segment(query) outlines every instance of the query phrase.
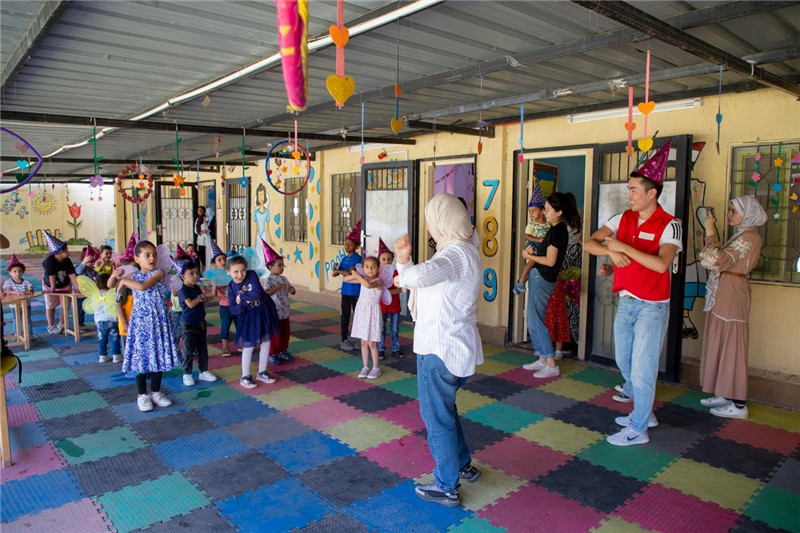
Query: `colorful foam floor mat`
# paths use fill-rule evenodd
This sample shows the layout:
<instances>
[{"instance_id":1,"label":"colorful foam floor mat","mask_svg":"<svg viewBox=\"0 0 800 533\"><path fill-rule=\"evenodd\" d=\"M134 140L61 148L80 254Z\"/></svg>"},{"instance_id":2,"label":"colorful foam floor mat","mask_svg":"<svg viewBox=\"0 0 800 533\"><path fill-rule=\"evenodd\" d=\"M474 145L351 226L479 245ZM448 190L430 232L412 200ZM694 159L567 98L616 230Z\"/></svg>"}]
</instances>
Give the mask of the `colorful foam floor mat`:
<instances>
[{"instance_id":1,"label":"colorful foam floor mat","mask_svg":"<svg viewBox=\"0 0 800 533\"><path fill-rule=\"evenodd\" d=\"M77 344L69 336L44 334L43 302L33 303L34 326L41 337L29 351L15 350L23 361L23 380L5 376L14 465L2 471L0 526L3 532L209 531L398 532L661 531L800 531L800 413L753 403L749 421L717 419L699 405L700 391L669 384L658 385L655 413L661 424L650 431L651 444L618 449L606 443L605 436L618 429L613 419L631 408L611 400L619 373L569 360L561 362L561 377L538 381L519 366L531 359L528 353L485 345L486 361L458 395L458 406L473 457L483 476L475 483L462 486L462 507L449 509L417 499L414 484L431 482L433 465L418 408L411 327L401 328L406 359L387 359L379 380L357 380L361 357L339 350L338 311L293 301L291 349L297 361L270 368L279 381L250 390L239 387L240 358L219 358L217 309L209 308L211 368L221 380L185 388L179 368L164 376L163 388L175 405L145 413L137 410L135 384L114 363L98 363L95 340L90 334Z\"/></svg>"}]
</instances>

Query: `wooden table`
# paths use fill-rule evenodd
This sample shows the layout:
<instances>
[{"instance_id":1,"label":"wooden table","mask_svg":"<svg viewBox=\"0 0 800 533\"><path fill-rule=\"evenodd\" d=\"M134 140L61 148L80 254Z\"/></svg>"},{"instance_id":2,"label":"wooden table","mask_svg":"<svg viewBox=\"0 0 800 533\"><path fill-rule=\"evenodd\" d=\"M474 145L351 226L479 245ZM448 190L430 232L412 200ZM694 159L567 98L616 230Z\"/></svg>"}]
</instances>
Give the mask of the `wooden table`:
<instances>
[{"instance_id":1,"label":"wooden table","mask_svg":"<svg viewBox=\"0 0 800 533\"><path fill-rule=\"evenodd\" d=\"M6 336L9 345L23 345L25 350L29 350L30 348L32 333L29 327L29 304L30 300L41 295L43 292L34 292L34 293L22 296L8 296L1 298L2 305L14 306L14 315L16 327L16 333Z\"/></svg>"},{"instance_id":2,"label":"wooden table","mask_svg":"<svg viewBox=\"0 0 800 533\"><path fill-rule=\"evenodd\" d=\"M80 342L81 333L80 330L78 314L78 298L85 298L85 296L79 292L72 292L64 293L56 292L51 294L59 295L61 299L61 311L63 327L63 333L68 336L73 334L75 342ZM67 306L67 299L69 299L72 307L72 328L69 327L69 322Z\"/></svg>"}]
</instances>

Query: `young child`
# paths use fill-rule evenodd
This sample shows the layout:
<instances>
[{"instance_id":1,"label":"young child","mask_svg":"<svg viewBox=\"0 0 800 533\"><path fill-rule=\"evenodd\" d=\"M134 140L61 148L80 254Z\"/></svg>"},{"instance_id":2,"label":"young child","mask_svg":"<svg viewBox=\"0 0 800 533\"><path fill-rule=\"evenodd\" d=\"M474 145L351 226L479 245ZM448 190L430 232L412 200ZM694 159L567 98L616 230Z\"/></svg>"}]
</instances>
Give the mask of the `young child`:
<instances>
[{"instance_id":1,"label":"young child","mask_svg":"<svg viewBox=\"0 0 800 533\"><path fill-rule=\"evenodd\" d=\"M33 294L34 288L31 282L22 278L25 271L25 265L21 263L15 254L13 254L7 267L7 272L12 278L6 279L3 284L2 291L4 295L13 296L21 296ZM33 329L31 315L30 302L29 299L26 303L28 315L28 324L29 332L33 333ZM20 334L20 326L15 322L15 330L16 334ZM16 318L12 308L12 316Z\"/></svg>"},{"instance_id":2,"label":"young child","mask_svg":"<svg viewBox=\"0 0 800 533\"><path fill-rule=\"evenodd\" d=\"M117 316L120 336L122 337L121 342L121 347L124 355L127 338L128 323L133 305L133 296L129 288L125 287L117 287L116 292L116 298ZM123 255L119 262L122 267L132 266L137 267L134 258L134 251L136 244L135 236L131 235Z\"/></svg>"},{"instance_id":3,"label":"young child","mask_svg":"<svg viewBox=\"0 0 800 533\"><path fill-rule=\"evenodd\" d=\"M114 264L112 260L113 250L109 245L102 245L99 249L98 258L94 265L95 271L99 274L106 273L110 275L114 269Z\"/></svg>"},{"instance_id":4,"label":"young child","mask_svg":"<svg viewBox=\"0 0 800 533\"><path fill-rule=\"evenodd\" d=\"M121 353L119 327L117 318L107 313L105 306L100 304L94 314L94 319L97 327L97 331L99 362L107 362L113 360L114 364L124 362ZM98 288L101 292L101 298L108 290L108 282L110 277L110 273L102 273L97 275L95 282Z\"/></svg>"},{"instance_id":5,"label":"young child","mask_svg":"<svg viewBox=\"0 0 800 533\"><path fill-rule=\"evenodd\" d=\"M348 331L351 313L355 307L359 297L361 285L358 283L351 283L343 280L341 291L341 335L342 341L340 346L343 351L351 351L356 348L348 338ZM356 249L361 245L361 230L362 222L360 218L345 240L345 247L346 257L338 264L334 266L332 275L335 277L340 275L344 276L348 276L353 272L356 265L362 262L362 257L356 253Z\"/></svg>"},{"instance_id":6,"label":"young child","mask_svg":"<svg viewBox=\"0 0 800 533\"><path fill-rule=\"evenodd\" d=\"M192 374L192 362L196 355L200 381L215 382L218 378L208 370L207 330L204 301L211 297L202 290L198 284L200 276L199 265L193 261L183 262L173 260L173 265L183 281L183 285L178 292L183 311L181 315L181 329L183 348L183 385L188 386L195 386L195 381Z\"/></svg>"},{"instance_id":7,"label":"young child","mask_svg":"<svg viewBox=\"0 0 800 533\"><path fill-rule=\"evenodd\" d=\"M141 241L135 246L134 259L140 270L121 279L125 272L120 268L114 271L109 281L109 287L116 285L130 288L134 294L133 305L129 321L125 355L122 372L135 372L138 392L137 404L140 411L152 411L154 404L160 407L167 407L173 403L161 391L162 374L181 364L172 331L172 325L165 298L166 288L164 271L156 268L157 252L155 245L148 241ZM151 393L147 393L147 379L149 375L151 383Z\"/></svg>"},{"instance_id":8,"label":"young child","mask_svg":"<svg viewBox=\"0 0 800 533\"><path fill-rule=\"evenodd\" d=\"M393 357L401 359L405 357L401 350L399 342L399 315L401 310L400 297L400 288L393 286L388 290L392 296L391 304L387 305L381 300L380 304L382 316L381 323L381 339L377 345L380 358L384 358L386 331L386 321L389 320L391 343L391 352ZM384 242L379 237L379 254L380 268L391 266L394 260L394 254L388 248ZM399 276L395 269L393 278Z\"/></svg>"},{"instance_id":9,"label":"young child","mask_svg":"<svg viewBox=\"0 0 800 533\"><path fill-rule=\"evenodd\" d=\"M382 321L380 302L382 290L382 281L378 278L379 260L374 257L368 257L363 263L364 277L356 271L343 279L349 282L358 283L364 288L355 309L352 333L354 337L361 339L361 352L363 366L358 376L360 378L377 379L381 374L377 344L381 337L382 329L381 325ZM369 358L371 352L373 369L369 369Z\"/></svg>"},{"instance_id":10,"label":"young child","mask_svg":"<svg viewBox=\"0 0 800 533\"><path fill-rule=\"evenodd\" d=\"M190 243L186 245L186 255L192 260L196 262L198 260L198 256L196 252L195 253L194 245Z\"/></svg>"},{"instance_id":11,"label":"young child","mask_svg":"<svg viewBox=\"0 0 800 533\"><path fill-rule=\"evenodd\" d=\"M284 270L284 259L279 255L262 239L262 246L269 274L265 282L265 292L272 298L277 310L279 321L279 333L271 339L270 363L277 365L283 361L292 362L294 358L288 351L290 335L290 309L289 294L294 295L297 291L283 274Z\"/></svg>"},{"instance_id":12,"label":"young child","mask_svg":"<svg viewBox=\"0 0 800 533\"><path fill-rule=\"evenodd\" d=\"M83 248L82 251L81 260L79 264L75 266L75 271L77 275L82 275L87 277L96 282L97 273L93 267L99 258L99 250L90 245Z\"/></svg>"},{"instance_id":13,"label":"young child","mask_svg":"<svg viewBox=\"0 0 800 533\"><path fill-rule=\"evenodd\" d=\"M526 241L523 253L532 246L534 255L550 227L544 214L545 201L538 181L536 181L534 187L532 195L528 205L529 223L526 227L525 231ZM526 261L519 279L512 291L515 296L525 292L525 284L528 278L530 271L534 266L534 262Z\"/></svg>"},{"instance_id":14,"label":"young child","mask_svg":"<svg viewBox=\"0 0 800 533\"><path fill-rule=\"evenodd\" d=\"M67 244L46 231L44 231L49 250L49 254L43 262L44 273L43 284L48 333L57 334L63 332L63 323L55 323L55 309L61 304L61 299L58 293L77 291L76 270L70 258ZM62 309L62 313L66 313L66 309Z\"/></svg>"},{"instance_id":15,"label":"young child","mask_svg":"<svg viewBox=\"0 0 800 533\"><path fill-rule=\"evenodd\" d=\"M232 316L230 312L227 296L227 286L216 286L215 291L219 304L221 350L220 357L231 357L235 352L235 344L231 350L231 345L229 341L230 331L230 327L232 323ZM225 269L228 256L219 247L213 239L210 242L211 253L210 264L210 269Z\"/></svg>"},{"instance_id":16,"label":"young child","mask_svg":"<svg viewBox=\"0 0 800 533\"><path fill-rule=\"evenodd\" d=\"M227 288L227 296L231 313L236 319L236 343L242 350L242 376L239 384L245 388L251 389L257 386L252 377L250 369L254 349L260 345L257 380L269 384L274 383L275 379L268 373L267 369L271 337L278 331L278 319L274 304L264 291L256 272L247 269L247 261L242 256L234 256L228 260L227 270L232 279Z\"/></svg>"}]
</instances>

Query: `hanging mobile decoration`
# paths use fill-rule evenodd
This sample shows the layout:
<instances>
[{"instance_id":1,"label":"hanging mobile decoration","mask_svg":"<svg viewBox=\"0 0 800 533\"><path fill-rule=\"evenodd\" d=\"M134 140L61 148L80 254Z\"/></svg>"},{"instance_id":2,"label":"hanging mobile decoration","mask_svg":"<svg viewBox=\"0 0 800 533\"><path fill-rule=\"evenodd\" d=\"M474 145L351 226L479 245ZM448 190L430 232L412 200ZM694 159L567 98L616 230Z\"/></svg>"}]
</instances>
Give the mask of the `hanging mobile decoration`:
<instances>
[{"instance_id":1,"label":"hanging mobile decoration","mask_svg":"<svg viewBox=\"0 0 800 533\"><path fill-rule=\"evenodd\" d=\"M329 32L332 40L336 46L336 73L328 76L326 80L326 87L328 91L334 99L337 107L341 109L354 92L355 86L353 78L345 75L345 58L344 49L349 40L349 32L348 28L344 26L344 0L337 0L337 25L330 25Z\"/></svg>"},{"instance_id":2,"label":"hanging mobile decoration","mask_svg":"<svg viewBox=\"0 0 800 533\"><path fill-rule=\"evenodd\" d=\"M438 119L434 118L433 133L434 138L433 143L433 167L435 170L436 166L436 159L437 139L437 130L436 132L437 124L437 120Z\"/></svg>"},{"instance_id":3,"label":"hanging mobile decoration","mask_svg":"<svg viewBox=\"0 0 800 533\"><path fill-rule=\"evenodd\" d=\"M789 188L789 202L792 206L791 209L791 213L797 213L800 208L800 197L797 190L792 191L791 189L796 189L800 188L800 151L799 151L793 155L790 160L790 166L789 173L790 171ZM798 172L795 174L791 174L796 171Z\"/></svg>"},{"instance_id":4,"label":"hanging mobile decoration","mask_svg":"<svg viewBox=\"0 0 800 533\"><path fill-rule=\"evenodd\" d=\"M215 156L215 157L219 157L219 153L222 143L222 138L219 136L215 136L217 137L213 137L210 141L210 147L212 152L214 152Z\"/></svg>"},{"instance_id":5,"label":"hanging mobile decoration","mask_svg":"<svg viewBox=\"0 0 800 533\"><path fill-rule=\"evenodd\" d=\"M362 99L361 106L361 131L360 129L361 137L361 142L360 149L361 147L360 165L364 165L365 160L364 151L365 147L364 136L365 114L365 104Z\"/></svg>"},{"instance_id":6,"label":"hanging mobile decoration","mask_svg":"<svg viewBox=\"0 0 800 533\"><path fill-rule=\"evenodd\" d=\"M200 183L200 159L196 160L196 178L195 189L199 191Z\"/></svg>"},{"instance_id":7,"label":"hanging mobile decoration","mask_svg":"<svg viewBox=\"0 0 800 533\"><path fill-rule=\"evenodd\" d=\"M401 93L399 82L400 56L400 21L399 17L397 21L396 54L396 72L395 95L395 113L390 122L390 126L395 135L398 135L402 129L403 122L399 115L399 100Z\"/></svg>"},{"instance_id":8,"label":"hanging mobile decoration","mask_svg":"<svg viewBox=\"0 0 800 533\"><path fill-rule=\"evenodd\" d=\"M755 188L755 195L758 196L758 185L762 177L760 170L760 162L762 155L760 152L760 144L757 148L756 154L754 156L754 171L751 177L749 184Z\"/></svg>"},{"instance_id":9,"label":"hanging mobile decoration","mask_svg":"<svg viewBox=\"0 0 800 533\"><path fill-rule=\"evenodd\" d=\"M772 186L772 190L775 194L774 197L770 198L770 202L774 208L774 212L773 217L775 224L778 224L780 216L779 214L780 198L780 193L783 187L781 181L781 173L784 162L782 156L782 142L779 142L777 157L773 161L773 165L776 169L776 178L775 182Z\"/></svg>"},{"instance_id":10,"label":"hanging mobile decoration","mask_svg":"<svg viewBox=\"0 0 800 533\"><path fill-rule=\"evenodd\" d=\"M524 104L520 104L520 139L519 137L520 152L518 155L518 160L521 165L524 161Z\"/></svg>"},{"instance_id":11,"label":"hanging mobile decoration","mask_svg":"<svg viewBox=\"0 0 800 533\"><path fill-rule=\"evenodd\" d=\"M717 132L716 149L718 156L720 153L720 146L721 124L723 117L721 110L722 79L723 65L719 65L719 74L718 97L718 111L715 118L717 125Z\"/></svg>"},{"instance_id":12,"label":"hanging mobile decoration","mask_svg":"<svg viewBox=\"0 0 800 533\"><path fill-rule=\"evenodd\" d=\"M89 181L90 187L90 201L93 201L93 189L99 187L98 201L102 201L102 187L104 183L103 178L100 173L100 162L103 158L102 156L98 157L97 152L96 123L93 126L93 135L89 142L91 142L93 146L93 153L94 175L90 177Z\"/></svg>"},{"instance_id":13,"label":"hanging mobile decoration","mask_svg":"<svg viewBox=\"0 0 800 533\"><path fill-rule=\"evenodd\" d=\"M479 114L479 119L478 123L479 131L479 138L476 151L479 156L482 152L483 147L482 142L482 131L485 124L482 117L483 108L481 104L481 108ZM482 103L483 95L483 76L481 72L480 77L480 97Z\"/></svg>"},{"instance_id":14,"label":"hanging mobile decoration","mask_svg":"<svg viewBox=\"0 0 800 533\"><path fill-rule=\"evenodd\" d=\"M308 90L307 86L308 48L308 0L275 0L277 8L278 37L284 81L288 99L287 111L297 113L306 109Z\"/></svg>"},{"instance_id":15,"label":"hanging mobile decoration","mask_svg":"<svg viewBox=\"0 0 800 533\"><path fill-rule=\"evenodd\" d=\"M295 136L293 142L291 137L273 144L266 156L266 164L265 164L267 180L271 187L277 192L284 195L293 195L305 188L313 174L309 153L297 140L297 127L295 123ZM306 173L301 184L295 186L293 190L288 190L285 178L289 168L287 160L291 160L292 168L292 173L300 175L302 169Z\"/></svg>"},{"instance_id":16,"label":"hanging mobile decoration","mask_svg":"<svg viewBox=\"0 0 800 533\"><path fill-rule=\"evenodd\" d=\"M139 162L130 164L121 170L116 179L117 190L122 198L134 204L141 204L145 203L153 192L153 179L148 167L142 163L142 159L140 156ZM124 178L139 178L138 188L143 188L147 187L147 191L143 195L135 197L127 193L124 188Z\"/></svg>"},{"instance_id":17,"label":"hanging mobile decoration","mask_svg":"<svg viewBox=\"0 0 800 533\"><path fill-rule=\"evenodd\" d=\"M248 187L250 183L250 177L246 175L245 171L250 168L246 165L246 146L245 139L246 141L246 136L243 129L243 132L241 146L236 148L237 151L240 151L242 158L242 175L239 181L240 185L244 188Z\"/></svg>"},{"instance_id":18,"label":"hanging mobile decoration","mask_svg":"<svg viewBox=\"0 0 800 533\"><path fill-rule=\"evenodd\" d=\"M0 132L4 133L13 137L19 141L14 145L16 150L20 151L22 145L26 148L25 153L29 150L33 153L37 161L32 170L28 161L18 160L17 165L21 170L28 169L27 176L17 174L18 183L8 188L0 190L0 194L14 191L30 183L33 178L39 171L43 163L42 156L37 152L33 146L20 136L4 127L0 127ZM19 166L21 161L24 166ZM17 145L21 146L18 149Z\"/></svg>"},{"instance_id":19,"label":"hanging mobile decoration","mask_svg":"<svg viewBox=\"0 0 800 533\"><path fill-rule=\"evenodd\" d=\"M628 157L629 159L632 155L634 150L632 141L633 137L633 132L636 127L636 123L633 122L633 112L634 90L633 86L628 86L628 120L625 124L625 128L627 131L628 143L626 149Z\"/></svg>"},{"instance_id":20,"label":"hanging mobile decoration","mask_svg":"<svg viewBox=\"0 0 800 533\"><path fill-rule=\"evenodd\" d=\"M175 187L178 187L180 196L186 196L186 191L184 185L185 181L182 175L183 167L180 157L179 150L179 146L182 140L179 134L177 123L176 126L175 132L176 156L172 160L176 165L176 173L174 176L172 181Z\"/></svg>"},{"instance_id":21,"label":"hanging mobile decoration","mask_svg":"<svg viewBox=\"0 0 800 533\"><path fill-rule=\"evenodd\" d=\"M637 141L637 146L641 152L648 152L653 146L653 138L648 136L648 117L655 107L655 102L651 101L649 93L650 77L651 51L648 48L646 56L645 101L637 104L637 108L644 116L643 135L644 136Z\"/></svg>"}]
</instances>

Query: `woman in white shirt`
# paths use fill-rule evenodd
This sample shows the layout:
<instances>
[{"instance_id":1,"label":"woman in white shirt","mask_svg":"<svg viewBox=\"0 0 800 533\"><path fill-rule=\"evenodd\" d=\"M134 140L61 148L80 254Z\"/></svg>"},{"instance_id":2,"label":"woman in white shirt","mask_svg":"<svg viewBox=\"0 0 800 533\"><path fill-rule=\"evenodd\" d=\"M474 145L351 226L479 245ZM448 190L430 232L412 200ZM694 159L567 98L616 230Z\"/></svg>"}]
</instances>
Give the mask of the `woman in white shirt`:
<instances>
[{"instance_id":1,"label":"woman in white shirt","mask_svg":"<svg viewBox=\"0 0 800 533\"><path fill-rule=\"evenodd\" d=\"M426 426L429 448L436 463L434 484L415 487L420 498L450 507L460 506L458 491L460 477L474 483L480 476L480 471L471 465L471 456L465 441L455 401L457 392L475 372L475 366L483 362L482 346L477 326L477 302L481 286L482 269L478 250L472 240L473 228L467 211L456 196L447 193L434 196L425 208L426 225L430 234L437 243L437 251L433 258L416 266L411 260L411 244L407 234L395 242L398 276L396 285L415 290L415 309L411 309L415 322L413 349L417 356L418 391L421 415Z\"/></svg>"}]
</instances>

